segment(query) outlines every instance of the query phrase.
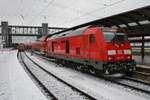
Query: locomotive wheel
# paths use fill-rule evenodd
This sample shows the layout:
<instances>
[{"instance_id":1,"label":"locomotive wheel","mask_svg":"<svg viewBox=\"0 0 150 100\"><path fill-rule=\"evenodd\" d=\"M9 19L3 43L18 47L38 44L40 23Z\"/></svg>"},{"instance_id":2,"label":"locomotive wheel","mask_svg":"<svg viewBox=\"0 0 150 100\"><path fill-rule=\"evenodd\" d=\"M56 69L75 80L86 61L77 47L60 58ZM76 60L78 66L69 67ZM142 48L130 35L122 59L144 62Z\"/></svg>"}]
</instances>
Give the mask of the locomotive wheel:
<instances>
[{"instance_id":1,"label":"locomotive wheel","mask_svg":"<svg viewBox=\"0 0 150 100\"><path fill-rule=\"evenodd\" d=\"M126 72L126 75L131 77L132 75L133 77L134 72Z\"/></svg>"},{"instance_id":2,"label":"locomotive wheel","mask_svg":"<svg viewBox=\"0 0 150 100\"><path fill-rule=\"evenodd\" d=\"M48 57L48 53L44 53L46 57Z\"/></svg>"},{"instance_id":3,"label":"locomotive wheel","mask_svg":"<svg viewBox=\"0 0 150 100\"><path fill-rule=\"evenodd\" d=\"M94 68L90 68L89 71L91 74L96 74L96 72Z\"/></svg>"},{"instance_id":4,"label":"locomotive wheel","mask_svg":"<svg viewBox=\"0 0 150 100\"><path fill-rule=\"evenodd\" d=\"M106 68L105 73L105 74L109 74L109 72Z\"/></svg>"},{"instance_id":5,"label":"locomotive wheel","mask_svg":"<svg viewBox=\"0 0 150 100\"><path fill-rule=\"evenodd\" d=\"M80 66L79 64L77 67L78 70L81 70L82 68L81 64Z\"/></svg>"}]
</instances>

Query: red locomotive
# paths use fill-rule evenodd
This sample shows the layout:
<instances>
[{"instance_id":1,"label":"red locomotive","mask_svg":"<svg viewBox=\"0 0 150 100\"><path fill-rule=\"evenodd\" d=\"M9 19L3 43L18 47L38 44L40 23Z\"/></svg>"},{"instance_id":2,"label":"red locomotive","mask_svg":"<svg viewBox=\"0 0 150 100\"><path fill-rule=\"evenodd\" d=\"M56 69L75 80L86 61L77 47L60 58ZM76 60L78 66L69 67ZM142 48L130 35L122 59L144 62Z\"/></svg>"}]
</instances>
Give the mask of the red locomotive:
<instances>
[{"instance_id":1,"label":"red locomotive","mask_svg":"<svg viewBox=\"0 0 150 100\"><path fill-rule=\"evenodd\" d=\"M39 50L43 52L44 52L49 56L62 61L66 63L74 63L78 69L84 69L88 70L92 73L103 73L107 75L109 75L117 73L130 73L135 70L136 65L133 59L132 60L131 47L127 37L124 33L117 33L117 30L112 28L111 28L96 26L85 27L60 33L60 34L52 36L43 40L43 44L41 47L44 48Z\"/></svg>"}]
</instances>

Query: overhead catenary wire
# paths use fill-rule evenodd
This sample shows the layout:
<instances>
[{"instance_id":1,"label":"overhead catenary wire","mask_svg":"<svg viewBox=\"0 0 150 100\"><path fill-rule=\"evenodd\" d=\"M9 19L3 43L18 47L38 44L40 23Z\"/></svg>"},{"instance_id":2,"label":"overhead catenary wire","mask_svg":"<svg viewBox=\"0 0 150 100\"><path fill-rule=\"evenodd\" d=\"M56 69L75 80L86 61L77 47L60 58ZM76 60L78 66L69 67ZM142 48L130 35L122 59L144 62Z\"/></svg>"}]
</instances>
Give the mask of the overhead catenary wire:
<instances>
[{"instance_id":1,"label":"overhead catenary wire","mask_svg":"<svg viewBox=\"0 0 150 100\"><path fill-rule=\"evenodd\" d=\"M99 18L99 16L93 15L91 13L83 11L84 10L75 9L69 6L65 6L61 4L55 3L52 5L63 9L71 10L69 11L74 12L81 14L87 15L95 18ZM67 17L67 18L63 18L68 20L68 17L69 16L65 16Z\"/></svg>"},{"instance_id":2,"label":"overhead catenary wire","mask_svg":"<svg viewBox=\"0 0 150 100\"><path fill-rule=\"evenodd\" d=\"M63 4L54 3L54 1L50 1L47 6L44 7L39 13L35 15L34 19L33 19L28 23L33 24L34 21L38 18L40 18L36 16L41 16L45 21L46 20L48 20L48 16L45 15L41 15L43 16L40 15L45 12L45 9L46 11L50 4L53 6L63 9L66 9L72 11L70 12L75 12L80 14L82 15L76 18L70 19L69 21L68 16L63 16L68 18L64 18L62 19L67 19L67 21L63 21L62 23L71 22L73 20L75 20L79 18L79 17L86 16L86 15L90 16L94 18L99 18L99 16L94 15L90 12L87 12L80 10L72 8L69 6L61 5ZM105 6L97 9L95 10L102 9L100 10L107 8L109 4ZM112 4L111 5L111 0L110 2L111 6L115 4L116 2ZM60 17L60 19L62 22L61 18L62 20L61 16L58 16L59 19ZM121 1L125 1L123 0L118 1L117 3ZM53 18L57 18L57 17L53 17ZM94 9L93 13L95 11ZM59 24L61 24L60 22Z\"/></svg>"},{"instance_id":3,"label":"overhead catenary wire","mask_svg":"<svg viewBox=\"0 0 150 100\"><path fill-rule=\"evenodd\" d=\"M23 14L23 0L20 0L20 11L18 15L19 18L18 18L21 22L22 26L23 24L24 26L25 18Z\"/></svg>"},{"instance_id":4,"label":"overhead catenary wire","mask_svg":"<svg viewBox=\"0 0 150 100\"><path fill-rule=\"evenodd\" d=\"M42 14L43 12L44 14L44 11L56 0L52 0L50 1L49 1L47 5L42 8L44 9L41 9L39 13L35 14L35 15L31 21L29 23L33 24L32 23L36 20L35 16L36 17Z\"/></svg>"},{"instance_id":5,"label":"overhead catenary wire","mask_svg":"<svg viewBox=\"0 0 150 100\"><path fill-rule=\"evenodd\" d=\"M99 8L89 12L88 13L92 14L94 12L104 10L109 7L114 6L114 5L122 3L122 2L126 0L119 0L119 1L112 3L109 4L111 5L107 5L105 1L104 6L104 7ZM87 15L83 14L80 16L72 19L68 22L73 22L80 19L81 18ZM63 24L66 23L65 21ZM99 18L98 16L97 18ZM110 0L110 2L111 2L111 1Z\"/></svg>"},{"instance_id":6,"label":"overhead catenary wire","mask_svg":"<svg viewBox=\"0 0 150 100\"><path fill-rule=\"evenodd\" d=\"M58 8L70 10L71 12L75 12L80 14L84 13L88 15L90 15L90 13L89 13L79 10L68 7L70 6L65 6L61 4L55 3L51 4L55 7L59 7ZM49 4L46 8L46 9L43 9L38 15L39 16L41 16L41 14L45 12L43 11L45 10L48 8ZM43 16L42 17L45 19L45 17L47 18L49 16ZM66 15L67 18L63 18L65 19L68 19L68 15L67 17ZM91 15L91 16L92 16L93 15ZM33 23L33 20L32 21Z\"/></svg>"}]
</instances>

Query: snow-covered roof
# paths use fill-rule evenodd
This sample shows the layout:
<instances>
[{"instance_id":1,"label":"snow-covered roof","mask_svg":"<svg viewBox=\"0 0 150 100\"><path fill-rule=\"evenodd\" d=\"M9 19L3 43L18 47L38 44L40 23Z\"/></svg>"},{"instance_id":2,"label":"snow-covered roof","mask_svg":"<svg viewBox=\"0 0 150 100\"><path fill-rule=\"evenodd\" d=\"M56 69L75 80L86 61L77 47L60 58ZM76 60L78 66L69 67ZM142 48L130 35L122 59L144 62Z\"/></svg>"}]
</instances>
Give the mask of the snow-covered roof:
<instances>
[{"instance_id":1,"label":"snow-covered roof","mask_svg":"<svg viewBox=\"0 0 150 100\"><path fill-rule=\"evenodd\" d=\"M94 20L102 18L130 10L139 8L145 6L150 5L150 0L1 0L0 3L0 20L3 21L8 21L10 25L40 25L44 22L48 22L49 26L62 27L71 27Z\"/></svg>"}]
</instances>

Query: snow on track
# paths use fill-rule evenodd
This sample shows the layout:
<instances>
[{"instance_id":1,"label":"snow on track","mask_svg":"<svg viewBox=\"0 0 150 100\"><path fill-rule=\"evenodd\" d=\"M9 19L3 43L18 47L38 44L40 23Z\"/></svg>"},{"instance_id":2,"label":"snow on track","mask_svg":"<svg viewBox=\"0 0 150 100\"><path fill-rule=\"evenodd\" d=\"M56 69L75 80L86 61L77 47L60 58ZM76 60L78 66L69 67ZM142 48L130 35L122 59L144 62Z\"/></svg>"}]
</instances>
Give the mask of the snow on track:
<instances>
[{"instance_id":1,"label":"snow on track","mask_svg":"<svg viewBox=\"0 0 150 100\"><path fill-rule=\"evenodd\" d=\"M17 52L16 50L12 51L11 50L3 51L5 50L1 51L0 52L0 100L47 100L46 98L36 86L33 82L28 76L20 64L17 58Z\"/></svg>"},{"instance_id":2,"label":"snow on track","mask_svg":"<svg viewBox=\"0 0 150 100\"><path fill-rule=\"evenodd\" d=\"M112 85L112 83L108 82L105 80L89 75L73 70L69 68L61 67L56 67L56 64L53 63L38 57L36 55L32 55L34 56L31 56L32 60L33 60L39 64L45 69L51 72L59 77L63 79L69 83L74 85L75 86L79 88L85 92L86 92L94 97L98 99L116 100L132 100L130 99L137 100L145 100L150 99L150 96L148 95L145 96L144 94L133 93L136 91L130 91L127 89L126 88Z\"/></svg>"},{"instance_id":3,"label":"snow on track","mask_svg":"<svg viewBox=\"0 0 150 100\"><path fill-rule=\"evenodd\" d=\"M82 95L78 92L67 85L59 81L54 77L48 74L44 71L39 68L38 66L33 63L24 55L23 58L28 67L41 82L46 86L48 90L50 90L51 93L60 100L88 100L88 98Z\"/></svg>"},{"instance_id":4,"label":"snow on track","mask_svg":"<svg viewBox=\"0 0 150 100\"><path fill-rule=\"evenodd\" d=\"M150 85L142 84L140 82L136 82L132 80L124 79L120 80L117 81L120 83L121 83L129 85L143 90L150 92Z\"/></svg>"}]
</instances>

